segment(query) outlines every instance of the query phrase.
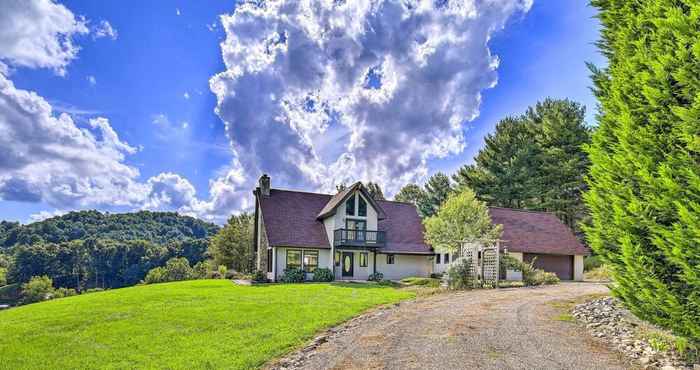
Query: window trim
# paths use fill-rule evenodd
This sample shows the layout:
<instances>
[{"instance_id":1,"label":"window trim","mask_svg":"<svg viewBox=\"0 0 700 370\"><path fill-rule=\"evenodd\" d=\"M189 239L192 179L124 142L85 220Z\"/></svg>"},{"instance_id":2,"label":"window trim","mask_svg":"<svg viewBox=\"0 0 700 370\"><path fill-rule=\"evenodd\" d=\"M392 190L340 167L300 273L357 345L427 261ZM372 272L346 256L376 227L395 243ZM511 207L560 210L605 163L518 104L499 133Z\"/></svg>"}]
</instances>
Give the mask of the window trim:
<instances>
[{"instance_id":1,"label":"window trim","mask_svg":"<svg viewBox=\"0 0 700 370\"><path fill-rule=\"evenodd\" d=\"M286 263L285 268L289 268L291 267L298 268L302 268L303 264L303 257L302 250L300 249L287 249L286 252ZM299 263L298 267L296 264L290 266L289 260L290 254L290 252L298 252L299 254Z\"/></svg>"},{"instance_id":2,"label":"window trim","mask_svg":"<svg viewBox=\"0 0 700 370\"><path fill-rule=\"evenodd\" d=\"M366 252L360 252L359 257L359 267L368 267L368 253Z\"/></svg>"},{"instance_id":3,"label":"window trim","mask_svg":"<svg viewBox=\"0 0 700 370\"><path fill-rule=\"evenodd\" d=\"M391 264L395 264L395 255L393 254L387 254L386 257L386 263L387 265Z\"/></svg>"},{"instance_id":4,"label":"window trim","mask_svg":"<svg viewBox=\"0 0 700 370\"><path fill-rule=\"evenodd\" d=\"M302 251L302 264L304 272L309 273L313 273L319 266L319 251L317 250L310 249L306 249ZM316 264L312 265L306 263L305 259L307 255L310 256L315 256L315 263ZM309 270L310 265L312 268L313 266L313 270Z\"/></svg>"}]
</instances>

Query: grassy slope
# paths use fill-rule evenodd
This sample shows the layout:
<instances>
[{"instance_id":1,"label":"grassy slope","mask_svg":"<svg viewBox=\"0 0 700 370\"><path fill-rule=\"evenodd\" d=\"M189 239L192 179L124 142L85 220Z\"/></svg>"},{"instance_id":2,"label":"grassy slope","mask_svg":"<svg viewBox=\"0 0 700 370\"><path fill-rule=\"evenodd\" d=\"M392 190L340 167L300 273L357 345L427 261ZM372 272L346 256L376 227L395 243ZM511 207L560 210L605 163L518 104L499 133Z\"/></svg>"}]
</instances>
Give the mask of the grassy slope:
<instances>
[{"instance_id":1,"label":"grassy slope","mask_svg":"<svg viewBox=\"0 0 700 370\"><path fill-rule=\"evenodd\" d=\"M0 311L0 368L14 368L248 368L257 366L304 342L320 329L339 323L373 306L412 297L412 293L375 285L353 284L303 284L242 287L225 280L201 280L133 287L72 297Z\"/></svg>"}]
</instances>

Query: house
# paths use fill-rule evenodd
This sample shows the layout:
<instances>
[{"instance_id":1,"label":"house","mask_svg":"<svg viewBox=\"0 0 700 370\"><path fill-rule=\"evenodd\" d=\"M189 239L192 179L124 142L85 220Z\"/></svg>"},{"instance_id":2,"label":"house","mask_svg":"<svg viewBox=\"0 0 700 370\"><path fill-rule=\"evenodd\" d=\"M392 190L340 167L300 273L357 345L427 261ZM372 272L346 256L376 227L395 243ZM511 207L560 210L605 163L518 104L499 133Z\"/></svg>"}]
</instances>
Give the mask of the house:
<instances>
[{"instance_id":1,"label":"house","mask_svg":"<svg viewBox=\"0 0 700 370\"><path fill-rule=\"evenodd\" d=\"M374 272L381 272L385 278L394 280L412 276L429 276L432 272L443 272L452 260L448 253L436 253L424 240L424 228L414 204L373 199L362 183L358 182L334 195L276 189L272 189L269 176L263 174L254 192L255 201L254 246L257 269L266 271L269 279L278 282L287 267L300 267L306 272L306 278L311 279L316 268L329 268L337 280L366 280ZM563 280L582 280L583 256L589 252L554 214L490 207L490 215L494 223L503 225L502 249L519 260L530 261L535 259L535 266L555 273ZM520 279L519 272L507 271L507 279Z\"/></svg>"}]
</instances>

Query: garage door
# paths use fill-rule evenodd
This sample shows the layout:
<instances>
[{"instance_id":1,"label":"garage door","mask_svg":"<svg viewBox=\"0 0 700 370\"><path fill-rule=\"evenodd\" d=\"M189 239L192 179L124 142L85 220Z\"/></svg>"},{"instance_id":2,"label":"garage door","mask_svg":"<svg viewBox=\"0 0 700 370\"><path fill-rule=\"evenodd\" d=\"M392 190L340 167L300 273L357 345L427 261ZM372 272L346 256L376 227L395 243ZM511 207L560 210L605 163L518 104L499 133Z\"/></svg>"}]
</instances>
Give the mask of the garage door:
<instances>
[{"instance_id":1,"label":"garage door","mask_svg":"<svg viewBox=\"0 0 700 370\"><path fill-rule=\"evenodd\" d=\"M535 268L541 269L545 271L554 273L562 280L573 280L573 255L559 255L537 254L530 254L526 253L523 257L525 262L531 262L535 257L536 259L534 264Z\"/></svg>"}]
</instances>

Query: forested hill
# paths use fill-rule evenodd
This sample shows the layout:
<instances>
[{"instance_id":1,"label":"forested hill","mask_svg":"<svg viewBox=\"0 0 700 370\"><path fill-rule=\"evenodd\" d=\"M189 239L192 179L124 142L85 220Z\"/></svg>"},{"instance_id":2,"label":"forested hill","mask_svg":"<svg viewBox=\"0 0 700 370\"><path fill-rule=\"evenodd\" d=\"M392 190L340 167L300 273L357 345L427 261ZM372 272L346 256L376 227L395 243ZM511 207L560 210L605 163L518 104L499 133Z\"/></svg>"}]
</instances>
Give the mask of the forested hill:
<instances>
[{"instance_id":1,"label":"forested hill","mask_svg":"<svg viewBox=\"0 0 700 370\"><path fill-rule=\"evenodd\" d=\"M160 212L142 211L134 213L112 214L92 210L74 212L26 225L4 221L0 222L0 248L9 248L17 245L34 244L44 242L57 243L75 240L83 240L89 238L118 240L116 241L145 240L157 244L162 244L187 239L200 239L212 237L220 229L216 225L191 217L169 212Z\"/></svg>"}]
</instances>

